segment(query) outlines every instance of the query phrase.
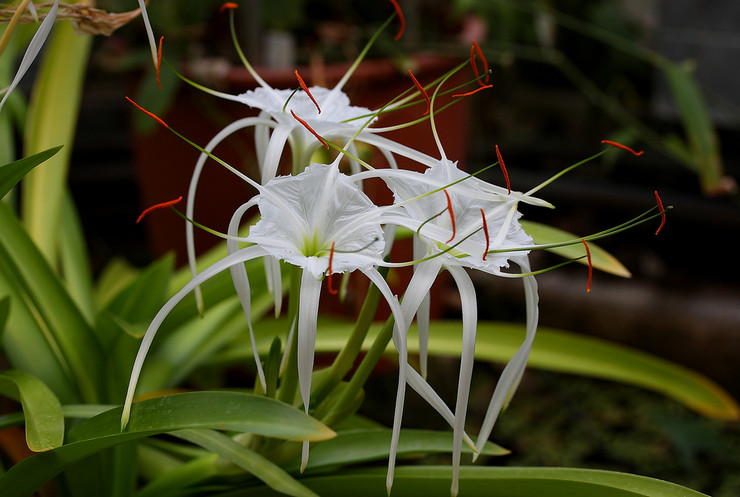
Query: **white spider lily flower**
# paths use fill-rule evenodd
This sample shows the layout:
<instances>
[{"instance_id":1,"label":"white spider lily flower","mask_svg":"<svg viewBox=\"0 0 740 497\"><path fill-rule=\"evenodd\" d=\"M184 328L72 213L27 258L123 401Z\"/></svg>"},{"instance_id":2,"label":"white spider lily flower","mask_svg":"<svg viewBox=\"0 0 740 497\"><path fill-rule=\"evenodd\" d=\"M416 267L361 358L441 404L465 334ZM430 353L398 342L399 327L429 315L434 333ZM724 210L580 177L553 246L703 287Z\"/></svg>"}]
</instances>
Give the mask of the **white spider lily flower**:
<instances>
[{"instance_id":1,"label":"white spider lily flower","mask_svg":"<svg viewBox=\"0 0 740 497\"><path fill-rule=\"evenodd\" d=\"M470 385L473 367L477 322L477 310L475 289L465 267L503 276L511 276L501 271L514 261L525 273L529 272L528 250L521 250L532 245L532 240L517 222L521 215L516 208L520 199L534 204L540 201L522 194L507 194L507 190L486 183L458 169L455 164L443 158L423 173L395 172L385 178L395 197L398 210L383 213L384 222L403 226L416 232L414 253L417 260L413 277L402 300L402 308L406 322L410 322L423 306L428 305L429 290L441 269L447 269L458 287L462 304L462 349L457 396L453 421L453 479L451 493L457 495L460 462ZM490 405L483 431L476 444L476 451L481 450L507 395L513 391L524 368L536 327L536 288L533 277L527 277L527 302L535 301L533 309L528 305L531 324L527 338L500 381ZM426 337L420 325L420 354L422 358L422 377L426 372ZM424 380L411 375L414 380L411 386L421 393L418 383Z\"/></svg>"},{"instance_id":2,"label":"white spider lily flower","mask_svg":"<svg viewBox=\"0 0 740 497\"><path fill-rule=\"evenodd\" d=\"M297 360L299 388L305 411L309 410L319 297L323 278L339 272L361 271L377 286L389 305L395 319L394 338L399 354L399 379L393 435L397 441L405 396L407 353L404 337L407 331L400 303L376 268L382 261L384 242L380 223L381 211L335 164L312 164L298 175L276 177L265 185L250 182L260 193L235 211L229 230L231 234L235 234L242 216L248 208L257 205L262 218L251 228L248 237L230 236L227 246L229 253L226 257L197 275L160 310L146 331L136 358L130 380L122 418L122 427L127 423L135 389L145 357L159 327L166 316L185 295L221 270L230 269L248 322L250 321L249 283L243 262L259 257L272 256L302 269L297 326ZM258 369L261 369L250 324L250 333ZM303 468L307 462L308 445L305 441L303 453ZM252 244L244 248L237 247L240 242Z\"/></svg>"},{"instance_id":3,"label":"white spider lily flower","mask_svg":"<svg viewBox=\"0 0 740 497\"><path fill-rule=\"evenodd\" d=\"M46 40L53 26L57 16L59 4L59 0L54 0L53 4L45 18L32 38L25 52L18 69L10 85L5 89L5 93L0 103L0 112L11 92L15 89L38 55ZM31 3L28 8L35 14L35 9Z\"/></svg>"}]
</instances>

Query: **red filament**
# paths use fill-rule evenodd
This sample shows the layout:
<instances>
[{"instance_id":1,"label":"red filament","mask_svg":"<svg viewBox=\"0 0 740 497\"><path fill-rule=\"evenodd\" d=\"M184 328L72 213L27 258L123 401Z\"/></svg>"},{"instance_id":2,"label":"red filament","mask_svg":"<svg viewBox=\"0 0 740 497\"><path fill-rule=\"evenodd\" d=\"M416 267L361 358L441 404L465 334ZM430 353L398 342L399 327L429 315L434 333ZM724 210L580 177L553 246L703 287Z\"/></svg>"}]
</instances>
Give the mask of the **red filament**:
<instances>
[{"instance_id":1,"label":"red filament","mask_svg":"<svg viewBox=\"0 0 740 497\"><path fill-rule=\"evenodd\" d=\"M405 17L397 1L398 0L390 0L399 18L399 22L400 24L399 29L397 33L394 37L394 41L398 41L402 36L404 32L405 28L406 20L405 22Z\"/></svg>"},{"instance_id":2,"label":"red filament","mask_svg":"<svg viewBox=\"0 0 740 497\"><path fill-rule=\"evenodd\" d=\"M454 213L452 208L452 204L451 199L447 191L443 190L446 197L447 205L447 209L450 215L451 221L452 231L452 235L450 239L445 243L449 243L455 238L456 232L456 223Z\"/></svg>"},{"instance_id":3,"label":"red filament","mask_svg":"<svg viewBox=\"0 0 740 497\"><path fill-rule=\"evenodd\" d=\"M308 95L311 100L315 105L317 109L319 114L321 113L321 110L319 105L309 90L309 89L302 78L299 74L297 70L295 70L295 74L298 80L300 86L303 91Z\"/></svg>"},{"instance_id":4,"label":"red filament","mask_svg":"<svg viewBox=\"0 0 740 497\"><path fill-rule=\"evenodd\" d=\"M295 114L293 110L291 111L292 116L300 123L310 132L328 149L330 148L328 143L304 120L300 118Z\"/></svg>"},{"instance_id":5,"label":"red filament","mask_svg":"<svg viewBox=\"0 0 740 497\"><path fill-rule=\"evenodd\" d=\"M471 46L470 62L474 72L479 84L482 86L489 83L490 79L489 68L486 58L484 56L480 47L474 39ZM475 59L476 54L480 58L483 64L485 76L482 81Z\"/></svg>"},{"instance_id":6,"label":"red filament","mask_svg":"<svg viewBox=\"0 0 740 497\"><path fill-rule=\"evenodd\" d=\"M130 98L126 96L125 98L136 107L143 112L158 122L165 127L169 129L169 126L160 118L151 112L147 110L140 106L131 99Z\"/></svg>"},{"instance_id":7,"label":"red filament","mask_svg":"<svg viewBox=\"0 0 740 497\"><path fill-rule=\"evenodd\" d=\"M472 91L460 94L453 94L452 97L454 98L470 96L475 94L483 90L489 89L493 87L494 86L490 84L488 85L482 86Z\"/></svg>"},{"instance_id":8,"label":"red filament","mask_svg":"<svg viewBox=\"0 0 740 497\"><path fill-rule=\"evenodd\" d=\"M239 8L237 4L233 2L225 2L219 9L219 13L223 13L226 10Z\"/></svg>"},{"instance_id":9,"label":"red filament","mask_svg":"<svg viewBox=\"0 0 740 497\"><path fill-rule=\"evenodd\" d=\"M162 48L164 36L161 36L159 41L158 48L157 56L156 79L158 86L159 90L162 90L160 76L160 72L162 56Z\"/></svg>"},{"instance_id":10,"label":"red filament","mask_svg":"<svg viewBox=\"0 0 740 497\"><path fill-rule=\"evenodd\" d=\"M490 242L489 234L488 230L486 217L483 209L479 209L482 217L482 227L484 232L486 243L485 250L481 259L485 261L489 250Z\"/></svg>"},{"instance_id":11,"label":"red filament","mask_svg":"<svg viewBox=\"0 0 740 497\"><path fill-rule=\"evenodd\" d=\"M620 149L625 150L631 153L636 156L640 156L645 152L643 151L636 151L633 149L620 143L608 140L602 140L601 143L610 145Z\"/></svg>"},{"instance_id":12,"label":"red filament","mask_svg":"<svg viewBox=\"0 0 740 497\"><path fill-rule=\"evenodd\" d=\"M495 145L495 149L499 164L502 171L503 172L507 187L508 193L509 195L511 192L509 176L502 158L498 145Z\"/></svg>"},{"instance_id":13,"label":"red filament","mask_svg":"<svg viewBox=\"0 0 740 497\"><path fill-rule=\"evenodd\" d=\"M588 275L587 288L587 292L591 292L591 284L592 280L593 270L591 255L589 247L584 238L581 241L585 248L588 265Z\"/></svg>"},{"instance_id":14,"label":"red filament","mask_svg":"<svg viewBox=\"0 0 740 497\"><path fill-rule=\"evenodd\" d=\"M413 74L409 68L408 72L414 84L418 91L422 94L426 101L427 106L425 111L423 115L425 116L429 114L431 106L431 102L429 97L426 91Z\"/></svg>"},{"instance_id":15,"label":"red filament","mask_svg":"<svg viewBox=\"0 0 740 497\"><path fill-rule=\"evenodd\" d=\"M666 217L665 210L661 199L656 189L655 194L655 195L658 207L661 214L661 222L658 228L655 233L655 235L659 235L658 234L664 226Z\"/></svg>"},{"instance_id":16,"label":"red filament","mask_svg":"<svg viewBox=\"0 0 740 497\"><path fill-rule=\"evenodd\" d=\"M183 197L181 196L176 199L165 202L159 203L149 207L142 212L136 221L137 224L149 213L154 210L173 206L181 201Z\"/></svg>"}]
</instances>

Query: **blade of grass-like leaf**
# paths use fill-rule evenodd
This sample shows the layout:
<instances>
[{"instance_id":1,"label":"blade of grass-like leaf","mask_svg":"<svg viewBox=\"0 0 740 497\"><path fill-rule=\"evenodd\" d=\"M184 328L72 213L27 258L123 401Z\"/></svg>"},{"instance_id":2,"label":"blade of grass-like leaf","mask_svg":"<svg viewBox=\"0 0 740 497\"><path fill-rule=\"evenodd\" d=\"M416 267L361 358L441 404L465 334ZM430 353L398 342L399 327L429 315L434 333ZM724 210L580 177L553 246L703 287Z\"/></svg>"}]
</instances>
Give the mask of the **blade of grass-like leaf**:
<instances>
[{"instance_id":1,"label":"blade of grass-like leaf","mask_svg":"<svg viewBox=\"0 0 740 497\"><path fill-rule=\"evenodd\" d=\"M22 159L0 166L0 198L4 197L25 175L35 167L44 162L56 154L62 147L58 146Z\"/></svg>"},{"instance_id":2,"label":"blade of grass-like leaf","mask_svg":"<svg viewBox=\"0 0 740 497\"><path fill-rule=\"evenodd\" d=\"M70 378L86 402L96 403L101 393L101 376L103 358L100 346L91 328L58 278L7 204L0 203L0 260L0 270L8 281L11 293L16 293L32 315L36 322L36 330L42 333L41 337L28 336L34 329L19 329L9 326L5 333L5 341L9 339L10 333L14 334L15 345L20 348L31 348L33 340L46 342L63 369L62 373ZM17 353L33 356L34 350L21 350ZM52 385L52 380L44 376L37 375L48 384ZM75 399L62 399L72 403Z\"/></svg>"},{"instance_id":3,"label":"blade of grass-like leaf","mask_svg":"<svg viewBox=\"0 0 740 497\"><path fill-rule=\"evenodd\" d=\"M30 234L49 261L56 262L57 244L62 201L67 182L66 178L73 144L86 67L92 36L75 34L72 23L63 23L56 26L46 45L43 59L37 75L29 108L24 139L25 154L33 154L53 146L65 145L62 151L41 167L29 173L23 181L22 216Z\"/></svg>"},{"instance_id":4,"label":"blade of grass-like leaf","mask_svg":"<svg viewBox=\"0 0 740 497\"><path fill-rule=\"evenodd\" d=\"M532 237L535 244L544 244L559 243L567 241L580 239L579 237L563 230L539 223L535 222L522 220L520 223L527 233ZM611 274L627 278L631 277L629 270L625 267L613 256L603 249L593 243L589 243L593 267ZM578 259L578 263L587 264L585 248L581 243L549 249L547 250L568 259Z\"/></svg>"},{"instance_id":5,"label":"blade of grass-like leaf","mask_svg":"<svg viewBox=\"0 0 740 497\"><path fill-rule=\"evenodd\" d=\"M64 434L64 420L61 404L51 390L38 378L26 372L17 370L8 370L0 374L0 393L21 403L25 420L27 446L34 452L46 451L62 445Z\"/></svg>"},{"instance_id":6,"label":"blade of grass-like leaf","mask_svg":"<svg viewBox=\"0 0 740 497\"><path fill-rule=\"evenodd\" d=\"M0 301L0 343L2 343L2 337L8 317L10 309L10 297L5 295Z\"/></svg>"},{"instance_id":7,"label":"blade of grass-like leaf","mask_svg":"<svg viewBox=\"0 0 740 497\"><path fill-rule=\"evenodd\" d=\"M547 496L592 497L705 497L705 494L671 483L638 475L600 470L559 468L476 467L461 467L459 495L467 497L540 497ZM385 468L373 468L345 472L324 476L308 477L301 480L304 484L324 497L356 495L358 489L362 489L362 495L369 497L386 497L385 478ZM445 466L397 467L394 479L393 493L407 497L449 497L450 468ZM256 496L265 497L278 495L263 487L230 493L226 492L217 495L223 497L231 495L243 497Z\"/></svg>"},{"instance_id":8,"label":"blade of grass-like leaf","mask_svg":"<svg viewBox=\"0 0 740 497\"><path fill-rule=\"evenodd\" d=\"M316 441L331 438L335 432L297 409L269 398L234 392L196 392L156 398L134 403L130 420L125 431L120 431L121 406L82 422L69 431L67 443L59 448L37 454L18 463L0 478L0 495L7 497L27 496L69 466L104 449L144 437L189 428L204 428L248 432L273 437L295 440L307 439Z\"/></svg>"},{"instance_id":9,"label":"blade of grass-like leaf","mask_svg":"<svg viewBox=\"0 0 740 497\"><path fill-rule=\"evenodd\" d=\"M663 394L705 415L715 418L733 420L740 419L740 406L723 388L702 374L650 354L595 338L551 329L539 328L528 363L529 367L614 381L636 386ZM507 362L525 338L525 328L521 325L483 321L478 323L476 359L497 362ZM432 325L428 353L443 356L459 356L461 324L456 321L434 321ZM352 323L336 320L320 320L315 352L335 352L343 346ZM214 360L228 362L243 360L251 356L251 349L247 341L233 346ZM272 336L273 324L260 323L254 327L260 350L266 353ZM410 353L418 352L417 330L414 324L409 331L408 345ZM381 326L375 323L371 328L363 345L365 350L370 347ZM389 346L388 354L396 355L395 349ZM286 322L272 322L286 327Z\"/></svg>"},{"instance_id":10,"label":"blade of grass-like leaf","mask_svg":"<svg viewBox=\"0 0 740 497\"><path fill-rule=\"evenodd\" d=\"M241 445L227 436L212 430L182 430L172 434L210 450L247 471L266 484L272 489L282 494L297 497L319 497L315 493L305 487L279 466L257 453Z\"/></svg>"},{"instance_id":11,"label":"blade of grass-like leaf","mask_svg":"<svg viewBox=\"0 0 740 497\"><path fill-rule=\"evenodd\" d=\"M710 194L726 193L723 183L724 176L717 134L701 91L692 74L691 68L688 63L665 63L661 67L667 79L676 104L678 108L689 145L694 165L704 192Z\"/></svg>"},{"instance_id":12,"label":"blade of grass-like leaf","mask_svg":"<svg viewBox=\"0 0 740 497\"><path fill-rule=\"evenodd\" d=\"M361 430L338 431L335 438L313 445L306 471L386 459L388 458L392 431L388 429L363 429ZM452 453L453 433L427 430L401 430L397 454L399 458L434 453ZM484 447L481 453L485 455L498 456L509 454L508 450L498 445L489 442ZM297 471L300 467L300 457L284 466L287 471ZM463 453L473 453L468 446L463 445Z\"/></svg>"},{"instance_id":13,"label":"blade of grass-like leaf","mask_svg":"<svg viewBox=\"0 0 740 497\"><path fill-rule=\"evenodd\" d=\"M59 251L61 263L61 273L70 296L75 302L89 324L94 323L96 309L94 304L93 293L93 282L92 269L82 226L70 192L66 190L63 200L60 230Z\"/></svg>"}]
</instances>

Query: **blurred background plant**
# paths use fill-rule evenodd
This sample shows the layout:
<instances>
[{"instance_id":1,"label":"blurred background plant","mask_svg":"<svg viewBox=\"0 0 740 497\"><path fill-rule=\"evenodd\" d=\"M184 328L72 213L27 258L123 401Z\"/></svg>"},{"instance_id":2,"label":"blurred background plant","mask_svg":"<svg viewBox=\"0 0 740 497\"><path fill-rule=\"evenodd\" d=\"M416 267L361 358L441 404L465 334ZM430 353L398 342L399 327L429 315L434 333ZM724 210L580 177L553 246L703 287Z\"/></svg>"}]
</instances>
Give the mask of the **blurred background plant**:
<instances>
[{"instance_id":1,"label":"blurred background plant","mask_svg":"<svg viewBox=\"0 0 740 497\"><path fill-rule=\"evenodd\" d=\"M646 248L647 230L604 244L633 271L633 280L622 282L603 275L588 296L564 290L583 278L582 270L549 273L541 278L543 324L628 344L701 370L738 397L740 389L733 358L737 345L737 263L729 238L740 222L733 176L737 174L737 122L731 103L722 102L723 117L706 104L707 77L702 78L702 58L693 67L671 52L662 34L673 14L698 12L696 5L615 1L528 2L459 0L455 2L402 1L410 30L402 46L379 42L376 53L389 56L423 49L465 57L470 38L476 38L493 61L495 90L481 95L468 125L469 163L491 163L493 139L504 146L515 188L524 190L590 153L601 138L614 138L648 150L639 162L629 157L584 168L546 191L558 210L548 221L572 232L587 233L622 220L635 198L649 196L656 185L676 208L670 218L672 226ZM129 111L121 97L150 83L148 51L140 24L127 25L109 37L78 37L67 23L60 23L35 74L26 79L27 111L20 91L0 115L1 164L64 144L61 151L25 179L19 207L22 229L7 212L3 226L3 295L27 304L26 312L13 307L2 336L5 356L13 366L44 380L64 405L120 403L128 366L138 334L165 298L188 277L152 251L134 221L141 208L133 159ZM674 480L716 495L734 495L738 488L733 475L740 452L736 421L711 421L660 399L618 387L608 401L604 383L573 382L563 375L529 375L500 433L506 446L516 449L511 463L612 468ZM271 66L270 55L261 51L266 31L294 32L295 62L306 64L346 60L388 13L371 2L304 2L243 2L240 8L245 29L244 42L255 59ZM217 387L234 372L232 358L217 359L239 331L237 302L225 299L231 282L222 280L211 289L223 312L215 318L206 353L195 354L200 339L188 339L193 348L172 356L177 336L186 336L193 316L184 312L173 326L170 342L161 348L149 385L173 387L191 371L200 373L178 384ZM217 68L234 52L216 13L221 2L159 0L150 4L151 18L168 42L166 56L175 64L205 60ZM482 295L484 319L520 321L522 312L509 285L485 280ZM614 439L589 446L580 427L596 412L613 414L599 426L614 426L621 441L640 440L623 451L635 457L622 458ZM689 460L709 453L716 466L679 478L680 470L647 465L651 460ZM23 27L0 59L0 87L14 74L10 53L21 53L31 35ZM537 442L529 424L517 426L517 419L540 420L542 405L575 406L557 413ZM710 253L725 267L697 260L698 242L686 241L696 232L720 237ZM92 466L69 477L68 490L106 477ZM104 370L92 336L104 337L109 373L98 375ZM114 12L130 10L133 2L109 1L97 5ZM381 380L368 386L368 397L386 398ZM608 409L577 404L588 397L615 407ZM130 447L111 456L122 470ZM459 303L450 300L443 313L456 318ZM653 431L650 449L643 437L644 419ZM173 101L177 85L171 84L171 99L160 93L164 108ZM36 336L39 341L22 343L21 333ZM665 409L674 411L673 424L665 423ZM684 389L679 382L670 388L674 398ZM274 43L284 47L285 37L276 33ZM589 434L598 433L596 423L588 423ZM73 309L60 319L59 306ZM110 480L110 492L122 491ZM639 450L656 456L642 459Z\"/></svg>"}]
</instances>

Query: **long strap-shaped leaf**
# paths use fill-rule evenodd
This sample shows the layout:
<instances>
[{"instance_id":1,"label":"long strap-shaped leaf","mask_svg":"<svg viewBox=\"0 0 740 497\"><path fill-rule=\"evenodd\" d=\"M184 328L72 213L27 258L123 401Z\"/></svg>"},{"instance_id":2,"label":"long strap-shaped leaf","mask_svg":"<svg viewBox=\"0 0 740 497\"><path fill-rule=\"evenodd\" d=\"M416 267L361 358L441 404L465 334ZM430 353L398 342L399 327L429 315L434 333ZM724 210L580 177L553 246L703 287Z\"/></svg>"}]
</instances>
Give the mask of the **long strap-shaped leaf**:
<instances>
[{"instance_id":1,"label":"long strap-shaped leaf","mask_svg":"<svg viewBox=\"0 0 740 497\"><path fill-rule=\"evenodd\" d=\"M61 145L38 153L34 155L0 166L0 198L4 197L28 172L54 155L61 149Z\"/></svg>"},{"instance_id":2,"label":"long strap-shaped leaf","mask_svg":"<svg viewBox=\"0 0 740 497\"><path fill-rule=\"evenodd\" d=\"M595 338L557 330L540 328L529 358L528 367L598 378L629 384L661 393L705 415L715 418L733 420L740 419L740 405L723 388L705 376L682 366L644 352ZM523 326L496 322L479 322L476 349L476 359L503 363L509 360L523 340L525 332ZM433 355L456 356L460 354L459 321L437 321L432 324L428 352ZM320 321L315 352L333 352L343 347L352 324L340 321ZM258 344L261 350L266 351L275 332L270 321L264 321L256 327ZM235 361L249 356L246 342L231 347L214 361ZM417 353L416 329L413 325L409 333L409 353ZM377 335L381 325L373 325L362 348L367 349ZM286 323L275 321L277 330Z\"/></svg>"},{"instance_id":3,"label":"long strap-shaped leaf","mask_svg":"<svg viewBox=\"0 0 740 497\"><path fill-rule=\"evenodd\" d=\"M49 378L35 372L44 370L43 357L37 357L35 365L33 357L42 350L32 350L35 341L44 343L56 356L48 360L57 361L62 367L56 374L67 375L78 391L79 399L91 403L98 403L101 393L101 375L103 360L100 347L92 330L60 281L7 204L0 203L0 288L4 279L8 286L4 291L13 297L12 306L25 306L34 317L37 324L37 329L21 329L14 325L15 313L11 311L3 342L13 341L14 350L7 350L11 362L20 368L13 354L24 355L26 359L23 368L33 372L47 384L57 383L57 378ZM34 332L44 334L41 336L29 336ZM76 400L64 398L64 403Z\"/></svg>"},{"instance_id":4,"label":"long strap-shaped leaf","mask_svg":"<svg viewBox=\"0 0 740 497\"><path fill-rule=\"evenodd\" d=\"M701 497L706 495L669 482L636 475L600 470L561 468L475 467L461 467L459 496L470 497L532 497L555 496L580 497ZM363 497L386 497L384 469L374 468L365 470L348 471L329 475L305 478L300 481L323 497L343 497L356 494L359 488ZM444 466L397 467L392 495L407 497L449 497L449 468ZM277 495L268 489L263 487L215 494L219 497L235 496L244 497L269 497Z\"/></svg>"},{"instance_id":5,"label":"long strap-shaped leaf","mask_svg":"<svg viewBox=\"0 0 740 497\"><path fill-rule=\"evenodd\" d=\"M317 441L333 437L334 432L316 420L288 405L269 398L234 392L196 392L149 399L134 404L129 424L124 432L120 432L121 407L110 410L81 423L70 430L68 443L56 449L37 454L13 466L7 473L0 477L0 495L7 497L27 496L70 465L104 449L148 436L185 429L200 428L246 432L285 439Z\"/></svg>"}]
</instances>

